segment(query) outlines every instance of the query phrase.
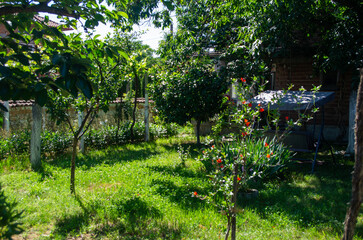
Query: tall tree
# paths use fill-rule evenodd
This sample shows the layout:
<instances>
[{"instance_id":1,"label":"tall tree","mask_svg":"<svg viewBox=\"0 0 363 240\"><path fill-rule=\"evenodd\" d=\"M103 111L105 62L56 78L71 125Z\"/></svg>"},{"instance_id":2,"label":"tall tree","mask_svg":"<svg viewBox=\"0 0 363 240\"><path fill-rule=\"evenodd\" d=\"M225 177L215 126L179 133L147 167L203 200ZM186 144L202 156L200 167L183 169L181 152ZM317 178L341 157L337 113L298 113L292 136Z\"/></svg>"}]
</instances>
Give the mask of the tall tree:
<instances>
[{"instance_id":1,"label":"tall tree","mask_svg":"<svg viewBox=\"0 0 363 240\"><path fill-rule=\"evenodd\" d=\"M363 67L360 70L360 83L358 88L358 92L356 111L356 116L355 123L356 121L355 132L355 163L352 182L352 194L349 208L348 208L344 224L344 234L342 238L344 240L349 240L353 239L356 224L362 202L363 194L363 112L362 108L363 102Z\"/></svg>"},{"instance_id":2,"label":"tall tree","mask_svg":"<svg viewBox=\"0 0 363 240\"><path fill-rule=\"evenodd\" d=\"M134 126L136 122L137 97L142 97L146 87L143 83L144 83L143 79L147 73L147 70L152 67L156 60L153 56L154 50L147 45L143 44L138 38L142 33L126 33L119 30L121 29L116 29L112 35L106 40L110 43L115 45L119 47L129 56L128 63L123 65L124 75L125 82L128 82L129 86L132 86L130 90L132 91L130 95L134 96L133 108L131 113L132 121L130 127L131 139L134 140ZM118 97L122 97L119 93Z\"/></svg>"}]
</instances>

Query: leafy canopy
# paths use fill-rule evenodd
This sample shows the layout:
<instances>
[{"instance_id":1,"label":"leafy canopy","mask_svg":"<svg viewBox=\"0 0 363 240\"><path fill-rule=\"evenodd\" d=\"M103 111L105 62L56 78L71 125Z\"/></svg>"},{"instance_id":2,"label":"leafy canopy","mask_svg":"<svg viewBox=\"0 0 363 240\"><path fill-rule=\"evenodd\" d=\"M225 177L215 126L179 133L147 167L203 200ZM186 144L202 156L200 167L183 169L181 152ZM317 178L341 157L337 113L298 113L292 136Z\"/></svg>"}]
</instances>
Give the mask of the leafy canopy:
<instances>
[{"instance_id":1,"label":"leafy canopy","mask_svg":"<svg viewBox=\"0 0 363 240\"><path fill-rule=\"evenodd\" d=\"M153 14L155 19L163 22L162 17L153 12L158 6L158 1L147 1L147 2L119 0L96 1L80 0L75 1L63 0L49 1L51 0L25 1L10 0L0 3L0 23L6 27L8 34L0 38L0 100L19 99L35 99L40 105L44 105L48 98L47 94L49 90L70 92L75 98L80 92L87 98L91 98L97 90L85 72L92 66L89 59L81 57L73 52L77 45L75 41L69 41L64 31L77 28L77 22L81 25L84 31L88 33L100 23L110 22L114 26L129 26L143 18ZM56 27L46 16L43 20L35 16L39 13L56 14L63 25ZM4 106L0 104L1 110L6 110ZM170 2L164 1L165 6ZM141 6L142 11L136 10ZM105 51L110 53L109 48Z\"/></svg>"},{"instance_id":2,"label":"leafy canopy","mask_svg":"<svg viewBox=\"0 0 363 240\"><path fill-rule=\"evenodd\" d=\"M184 124L188 121L194 119L197 121L206 121L220 111L224 97L229 85L225 78L225 74L216 72L211 64L207 64L205 61L201 62L197 60L189 62L189 65L179 70L176 68L169 71L164 71L155 76L151 88L152 92L152 96L159 114L164 117L166 121Z\"/></svg>"},{"instance_id":3,"label":"leafy canopy","mask_svg":"<svg viewBox=\"0 0 363 240\"><path fill-rule=\"evenodd\" d=\"M276 0L272 1L266 0L259 1L253 0L212 1L192 0L190 1L177 1L176 12L178 23L178 29L176 33L167 36L160 49L160 54L174 64L182 63L195 53L203 54L211 50L221 53L220 57L227 62L227 67L233 77L242 77L251 78L255 76L268 76L268 67L271 63L272 58L280 56L292 56L300 54L314 56L315 67L320 70L333 69L354 69L362 66L363 47L361 34L363 13L362 6L359 1L341 0L332 1L328 0L317 1L313 0Z\"/></svg>"}]
</instances>

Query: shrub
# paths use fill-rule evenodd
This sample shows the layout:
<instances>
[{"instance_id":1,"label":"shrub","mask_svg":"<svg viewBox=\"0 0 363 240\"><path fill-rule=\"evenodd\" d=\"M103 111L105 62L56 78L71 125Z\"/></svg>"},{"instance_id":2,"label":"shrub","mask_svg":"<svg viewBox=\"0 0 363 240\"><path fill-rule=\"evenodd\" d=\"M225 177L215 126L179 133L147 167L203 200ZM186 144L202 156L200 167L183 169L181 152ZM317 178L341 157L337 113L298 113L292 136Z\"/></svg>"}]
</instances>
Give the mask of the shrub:
<instances>
[{"instance_id":1,"label":"shrub","mask_svg":"<svg viewBox=\"0 0 363 240\"><path fill-rule=\"evenodd\" d=\"M89 147L98 149L108 147L108 146L125 144L131 140L130 126L130 122L126 121L117 128L117 126L103 126L102 128L92 129L85 135L85 145ZM69 132L65 132L57 131L53 132L45 130L41 135L41 150L42 154L47 154L45 153L56 155L63 153L72 145L72 134ZM13 154L29 153L30 137L30 131L24 131L22 132L16 133L7 138L0 137L0 159L4 159ZM154 124L150 123L150 139L154 139L162 137L167 137L175 135L178 133L178 124ZM136 122L134 128L134 141L143 141L144 137L145 126L143 122Z\"/></svg>"},{"instance_id":2,"label":"shrub","mask_svg":"<svg viewBox=\"0 0 363 240\"><path fill-rule=\"evenodd\" d=\"M241 163L243 167L243 174L247 184L252 180L268 178L282 171L291 160L292 154L288 149L288 148L281 143L276 141L276 138L270 139L264 138L247 137L241 141L241 139L230 142L223 143L219 145L214 145L210 148L205 149L200 159L208 173L212 173L222 165L227 166L234 163L236 159L231 158L231 154L236 158L243 158L243 163ZM220 164L216 161L220 159Z\"/></svg>"},{"instance_id":3,"label":"shrub","mask_svg":"<svg viewBox=\"0 0 363 240\"><path fill-rule=\"evenodd\" d=\"M17 203L15 202L8 202L3 190L2 191L1 183L0 186L0 239L12 239L11 237L16 234L20 234L23 230L21 227L21 222L20 224L19 220L21 217L22 213L16 210Z\"/></svg>"},{"instance_id":4,"label":"shrub","mask_svg":"<svg viewBox=\"0 0 363 240\"><path fill-rule=\"evenodd\" d=\"M30 132L28 131L21 131L23 132L19 132L15 133L8 138L0 138L0 157L1 159L6 157L9 155L17 153L21 153L28 152L29 150L30 136Z\"/></svg>"},{"instance_id":5,"label":"shrub","mask_svg":"<svg viewBox=\"0 0 363 240\"><path fill-rule=\"evenodd\" d=\"M57 131L53 132L49 131L43 131L41 137L41 152L44 153L49 153L57 155L57 154L64 153L71 144L72 142L72 137L70 133L68 133Z\"/></svg>"}]
</instances>

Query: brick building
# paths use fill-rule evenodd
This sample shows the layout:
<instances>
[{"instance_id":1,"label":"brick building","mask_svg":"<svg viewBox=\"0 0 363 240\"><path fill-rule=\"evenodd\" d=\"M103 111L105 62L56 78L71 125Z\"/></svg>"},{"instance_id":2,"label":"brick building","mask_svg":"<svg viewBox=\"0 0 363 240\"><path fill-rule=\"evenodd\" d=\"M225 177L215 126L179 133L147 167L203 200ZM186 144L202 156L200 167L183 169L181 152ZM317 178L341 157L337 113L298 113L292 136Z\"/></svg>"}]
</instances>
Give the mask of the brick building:
<instances>
[{"instance_id":1,"label":"brick building","mask_svg":"<svg viewBox=\"0 0 363 240\"><path fill-rule=\"evenodd\" d=\"M342 142L347 141L348 128L349 122L349 101L352 89L351 88L351 82L352 76L351 72L341 72L335 71L324 73L315 73L313 66L313 58L305 56L297 56L289 58L278 58L274 59L271 69L271 89L276 90L286 89L292 84L295 86L291 90L298 90L301 86L308 90L309 90L314 86L321 86L321 91L326 91L335 92L335 97L333 101L325 105L325 122L324 135L327 140ZM320 126L321 116L321 112L316 115L318 127ZM307 126L311 128L312 121Z\"/></svg>"}]
</instances>

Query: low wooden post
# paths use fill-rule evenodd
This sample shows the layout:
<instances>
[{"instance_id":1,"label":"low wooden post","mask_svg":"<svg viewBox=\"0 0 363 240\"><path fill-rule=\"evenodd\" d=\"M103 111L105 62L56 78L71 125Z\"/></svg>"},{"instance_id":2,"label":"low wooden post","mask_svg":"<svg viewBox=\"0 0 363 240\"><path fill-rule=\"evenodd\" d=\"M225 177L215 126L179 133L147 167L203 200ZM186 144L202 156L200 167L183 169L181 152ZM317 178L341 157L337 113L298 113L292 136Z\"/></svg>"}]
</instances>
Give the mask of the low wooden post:
<instances>
[{"instance_id":1,"label":"low wooden post","mask_svg":"<svg viewBox=\"0 0 363 240\"><path fill-rule=\"evenodd\" d=\"M10 130L10 108L9 103L8 101L4 101L4 104L3 104L8 110L8 112L4 112L3 126L5 131L9 132Z\"/></svg>"},{"instance_id":2,"label":"low wooden post","mask_svg":"<svg viewBox=\"0 0 363 240\"><path fill-rule=\"evenodd\" d=\"M145 141L148 142L150 137L149 128L149 101L147 89L148 80L148 76L149 75L145 74L145 103L144 107L145 112L144 116L145 130Z\"/></svg>"},{"instance_id":3,"label":"low wooden post","mask_svg":"<svg viewBox=\"0 0 363 240\"><path fill-rule=\"evenodd\" d=\"M39 170L41 167L41 138L42 118L42 108L36 103L35 102L32 106L32 121L33 119L31 137L30 148L30 152L31 166L34 171Z\"/></svg>"}]
</instances>

